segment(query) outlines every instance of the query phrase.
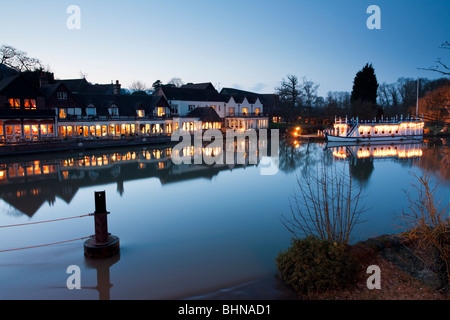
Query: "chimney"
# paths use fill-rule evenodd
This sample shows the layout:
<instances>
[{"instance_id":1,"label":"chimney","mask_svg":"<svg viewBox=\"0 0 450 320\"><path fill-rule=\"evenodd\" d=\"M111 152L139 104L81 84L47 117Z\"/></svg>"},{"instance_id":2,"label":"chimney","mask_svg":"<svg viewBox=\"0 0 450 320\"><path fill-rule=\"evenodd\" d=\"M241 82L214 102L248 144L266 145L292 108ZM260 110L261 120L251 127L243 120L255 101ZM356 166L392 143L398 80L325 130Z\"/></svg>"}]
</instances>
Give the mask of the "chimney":
<instances>
[{"instance_id":1,"label":"chimney","mask_svg":"<svg viewBox=\"0 0 450 320\"><path fill-rule=\"evenodd\" d=\"M120 82L119 84L119 79L118 81L117 79L115 84L113 84L113 91L114 95L120 95L121 87Z\"/></svg>"},{"instance_id":2,"label":"chimney","mask_svg":"<svg viewBox=\"0 0 450 320\"><path fill-rule=\"evenodd\" d=\"M40 87L53 83L54 79L54 77L53 73L45 72L41 72L39 78L39 83Z\"/></svg>"}]
</instances>

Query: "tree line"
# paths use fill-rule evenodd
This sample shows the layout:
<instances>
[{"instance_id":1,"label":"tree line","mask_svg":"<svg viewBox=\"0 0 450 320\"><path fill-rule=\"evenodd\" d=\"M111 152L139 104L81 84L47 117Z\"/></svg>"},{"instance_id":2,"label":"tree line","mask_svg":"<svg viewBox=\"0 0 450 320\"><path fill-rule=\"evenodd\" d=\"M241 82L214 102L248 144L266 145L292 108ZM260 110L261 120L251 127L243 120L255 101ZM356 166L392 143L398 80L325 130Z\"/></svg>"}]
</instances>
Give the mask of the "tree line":
<instances>
[{"instance_id":1,"label":"tree line","mask_svg":"<svg viewBox=\"0 0 450 320\"><path fill-rule=\"evenodd\" d=\"M450 115L450 69L448 65L442 58L437 58L435 66L418 69L431 71L445 76L434 80L423 78L417 79L401 77L394 83L379 83L373 66L369 62L354 76L352 92L339 91L335 92L329 91L325 97L318 96L318 84L304 77L300 79L295 75L290 74L283 78L279 87L274 88L279 98L279 109L280 115L287 123L300 122L308 123L327 120L332 121L335 116L342 117L357 117L362 120L369 120L382 117L391 117L410 114L422 116L430 122L449 123ZM440 48L446 50L450 49L450 44L446 41Z\"/></svg>"}]
</instances>

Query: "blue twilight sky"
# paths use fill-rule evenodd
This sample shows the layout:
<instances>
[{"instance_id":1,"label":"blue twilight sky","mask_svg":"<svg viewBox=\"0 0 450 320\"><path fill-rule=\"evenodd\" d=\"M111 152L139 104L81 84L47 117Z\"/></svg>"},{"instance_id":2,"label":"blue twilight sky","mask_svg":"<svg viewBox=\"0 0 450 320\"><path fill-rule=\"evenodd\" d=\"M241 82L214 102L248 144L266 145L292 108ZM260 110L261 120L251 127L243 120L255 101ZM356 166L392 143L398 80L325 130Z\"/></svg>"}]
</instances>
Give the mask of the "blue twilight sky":
<instances>
[{"instance_id":1,"label":"blue twilight sky","mask_svg":"<svg viewBox=\"0 0 450 320\"><path fill-rule=\"evenodd\" d=\"M438 74L417 69L432 66L438 57L445 57L448 52L438 48L445 41L450 41L450 0L309 0L192 0L130 1L94 0L86 1L44 0L36 1L20 0L10 1L0 0L1 15L0 24L0 44L7 44L38 58L51 68L57 78L79 78L81 72L85 73L89 81L95 83L107 83L119 79L123 87L129 86L133 80L140 80L150 86L157 79L167 82L173 77L179 77L185 82L210 82L221 87L232 87L270 94L286 74L295 74L300 78L304 76L320 84L319 93L324 96L328 91L351 91L355 74L368 62L373 63L379 82L393 83L400 77L418 77L439 78ZM371 14L365 13L369 5L379 5L381 12L381 30L369 30L365 24ZM79 30L69 30L65 24L70 15L66 11L70 5L77 5L81 10Z\"/></svg>"}]
</instances>

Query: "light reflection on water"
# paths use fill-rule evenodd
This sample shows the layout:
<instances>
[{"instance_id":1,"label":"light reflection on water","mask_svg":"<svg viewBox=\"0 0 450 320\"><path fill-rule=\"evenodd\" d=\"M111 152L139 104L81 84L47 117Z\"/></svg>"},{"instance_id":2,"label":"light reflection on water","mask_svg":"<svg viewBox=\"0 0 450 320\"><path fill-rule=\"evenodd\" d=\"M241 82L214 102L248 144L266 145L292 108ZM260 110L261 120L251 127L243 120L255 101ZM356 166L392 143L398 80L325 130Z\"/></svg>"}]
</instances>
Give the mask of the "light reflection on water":
<instances>
[{"instance_id":1,"label":"light reflection on water","mask_svg":"<svg viewBox=\"0 0 450 320\"><path fill-rule=\"evenodd\" d=\"M362 184L369 210L363 217L364 223L357 226L353 234L353 241L363 240L371 236L397 232L395 216L406 207L404 191L410 190L413 180L411 172L422 172L427 166L433 172L433 181L439 181L438 195L444 202L448 200L450 186L448 142L387 146L373 146L361 150L350 146L333 148L319 143L297 145L283 139L280 143L279 172L272 176L262 176L258 165L172 165L170 158L172 150L169 146L106 150L92 152L57 154L0 159L0 226L82 215L94 211L94 191L106 190L109 231L120 238L121 244L120 256L102 261L94 261L84 258L82 241L31 249L0 253L0 299L161 299L184 298L216 290L275 273L275 256L289 245L291 236L280 221L280 216L289 214L288 199L293 193L299 173L313 170L322 161L330 165L346 163L353 177ZM89 236L93 233L93 218L87 217L72 220L13 228L0 228L0 250L36 245ZM82 268L82 290L73 291L66 289L66 268L74 263ZM206 154L220 154L221 150L202 150Z\"/></svg>"}]
</instances>

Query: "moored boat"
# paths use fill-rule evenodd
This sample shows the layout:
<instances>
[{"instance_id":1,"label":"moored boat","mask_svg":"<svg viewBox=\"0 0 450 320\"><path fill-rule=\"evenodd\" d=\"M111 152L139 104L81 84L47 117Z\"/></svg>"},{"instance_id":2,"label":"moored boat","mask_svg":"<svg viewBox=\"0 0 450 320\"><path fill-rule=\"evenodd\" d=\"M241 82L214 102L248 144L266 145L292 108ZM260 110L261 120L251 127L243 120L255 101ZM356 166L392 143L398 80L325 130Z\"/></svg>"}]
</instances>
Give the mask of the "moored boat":
<instances>
[{"instance_id":1,"label":"moored boat","mask_svg":"<svg viewBox=\"0 0 450 320\"><path fill-rule=\"evenodd\" d=\"M358 142L393 141L418 140L423 140L423 133L424 123L423 119L416 117L396 118L382 118L377 120L367 121L359 121L359 118L348 120L347 118L343 119L335 119L333 129L329 129L324 131L327 141L332 142Z\"/></svg>"}]
</instances>

